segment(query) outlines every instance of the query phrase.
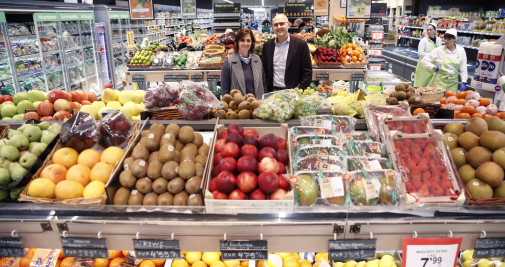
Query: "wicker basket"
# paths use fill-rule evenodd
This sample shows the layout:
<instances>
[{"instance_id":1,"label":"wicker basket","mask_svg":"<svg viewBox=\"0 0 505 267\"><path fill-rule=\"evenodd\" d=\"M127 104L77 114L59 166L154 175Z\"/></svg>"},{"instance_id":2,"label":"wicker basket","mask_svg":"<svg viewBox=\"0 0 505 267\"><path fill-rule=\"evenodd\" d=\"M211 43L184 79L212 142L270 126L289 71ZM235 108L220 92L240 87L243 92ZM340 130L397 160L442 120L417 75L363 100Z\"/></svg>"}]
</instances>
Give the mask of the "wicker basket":
<instances>
[{"instance_id":1,"label":"wicker basket","mask_svg":"<svg viewBox=\"0 0 505 267\"><path fill-rule=\"evenodd\" d=\"M324 62L319 60L319 56L315 56L316 64L316 65L320 66L329 67L340 67L342 66L342 62Z\"/></svg>"},{"instance_id":2,"label":"wicker basket","mask_svg":"<svg viewBox=\"0 0 505 267\"><path fill-rule=\"evenodd\" d=\"M107 197L105 193L101 196L84 198L86 197L63 200L44 198L40 198L32 197L28 195L28 189L31 182L30 182L19 196L18 201L32 202L37 203L67 204L90 204L101 205L106 203ZM44 168L52 163L52 157L57 150L63 147L59 139L56 144L44 161L42 165L38 170L32 177L32 181L40 176L40 174ZM133 144L133 142L140 131L142 125L138 123L134 123L132 129L132 134L124 150L127 151ZM119 166L116 164L111 172L111 176L114 172L114 170Z\"/></svg>"},{"instance_id":3,"label":"wicker basket","mask_svg":"<svg viewBox=\"0 0 505 267\"><path fill-rule=\"evenodd\" d=\"M183 119L181 110L177 107L173 106L175 107L168 107L157 109L147 110L151 114L151 118L153 116L157 116L158 120L174 120Z\"/></svg>"},{"instance_id":4,"label":"wicker basket","mask_svg":"<svg viewBox=\"0 0 505 267\"><path fill-rule=\"evenodd\" d=\"M9 128L10 130L10 125L6 124L0 124L0 138L4 138L7 137L8 133Z\"/></svg>"},{"instance_id":5,"label":"wicker basket","mask_svg":"<svg viewBox=\"0 0 505 267\"><path fill-rule=\"evenodd\" d=\"M445 96L444 95L445 92L441 91L443 92L428 92L420 93L422 102L425 103L439 103L441 98Z\"/></svg>"},{"instance_id":6,"label":"wicker basket","mask_svg":"<svg viewBox=\"0 0 505 267\"><path fill-rule=\"evenodd\" d=\"M423 104L414 104L410 105L410 111L412 112L416 110L418 108L422 108L425 112L429 114L430 118L435 118L441 107L441 104L429 103L425 103Z\"/></svg>"},{"instance_id":7,"label":"wicker basket","mask_svg":"<svg viewBox=\"0 0 505 267\"><path fill-rule=\"evenodd\" d=\"M227 53L223 54L221 57L221 61L216 63L201 63L201 60L205 57L203 53L202 54L199 60L197 61L199 62L198 65L199 67L210 68L221 68L221 67L223 64L226 57Z\"/></svg>"},{"instance_id":8,"label":"wicker basket","mask_svg":"<svg viewBox=\"0 0 505 267\"><path fill-rule=\"evenodd\" d=\"M368 63L368 61L366 61L362 62L348 63L342 62L342 63L345 68L357 68L366 67L366 66Z\"/></svg>"}]
</instances>

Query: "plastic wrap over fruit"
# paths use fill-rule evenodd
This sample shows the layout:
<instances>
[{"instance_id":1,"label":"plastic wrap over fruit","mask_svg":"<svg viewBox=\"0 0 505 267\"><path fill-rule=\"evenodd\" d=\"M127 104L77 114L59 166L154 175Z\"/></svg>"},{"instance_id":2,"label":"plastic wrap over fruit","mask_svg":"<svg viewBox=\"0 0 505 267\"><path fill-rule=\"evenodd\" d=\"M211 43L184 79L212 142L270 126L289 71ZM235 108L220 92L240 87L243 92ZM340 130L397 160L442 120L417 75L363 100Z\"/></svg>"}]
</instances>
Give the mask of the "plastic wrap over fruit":
<instances>
[{"instance_id":1,"label":"plastic wrap over fruit","mask_svg":"<svg viewBox=\"0 0 505 267\"><path fill-rule=\"evenodd\" d=\"M387 157L387 153L385 145L379 142L367 141L361 141L349 140L348 142L344 143L344 147L348 155L353 156L358 156L374 158Z\"/></svg>"},{"instance_id":2,"label":"plastic wrap over fruit","mask_svg":"<svg viewBox=\"0 0 505 267\"><path fill-rule=\"evenodd\" d=\"M322 115L315 115L302 117L300 119L302 126L311 126L320 127L333 130L337 133L350 133L354 131L356 122L355 118L348 116L323 115Z\"/></svg>"},{"instance_id":3,"label":"plastic wrap over fruit","mask_svg":"<svg viewBox=\"0 0 505 267\"><path fill-rule=\"evenodd\" d=\"M143 102L147 109L152 109L165 107L172 106L179 104L179 100L180 94L183 88L180 83L172 82L167 82L165 83L161 83L152 87L147 90Z\"/></svg>"},{"instance_id":4,"label":"plastic wrap over fruit","mask_svg":"<svg viewBox=\"0 0 505 267\"><path fill-rule=\"evenodd\" d=\"M382 170L380 171L357 171L351 172L351 179L349 182L349 187L350 197L353 205L360 206L372 206L381 205L394 206L399 205L400 197L400 184L397 173L393 170Z\"/></svg>"},{"instance_id":5,"label":"plastic wrap over fruit","mask_svg":"<svg viewBox=\"0 0 505 267\"><path fill-rule=\"evenodd\" d=\"M132 131L132 126L128 119L118 110L110 110L107 115L103 117L100 123L100 132L102 137L100 142L102 146L106 148L112 146L125 147L131 135Z\"/></svg>"},{"instance_id":6,"label":"plastic wrap over fruit","mask_svg":"<svg viewBox=\"0 0 505 267\"><path fill-rule=\"evenodd\" d=\"M325 135L323 134L331 135L335 133L330 129L327 129L319 127L307 126L294 126L289 129L290 134L293 138L299 135L306 135L304 134L311 135Z\"/></svg>"},{"instance_id":7,"label":"plastic wrap over fruit","mask_svg":"<svg viewBox=\"0 0 505 267\"><path fill-rule=\"evenodd\" d=\"M389 158L376 158L357 156L350 156L346 158L345 163L347 171L358 171L362 170L369 171L378 171L387 169L391 169L391 164Z\"/></svg>"},{"instance_id":8,"label":"plastic wrap over fruit","mask_svg":"<svg viewBox=\"0 0 505 267\"><path fill-rule=\"evenodd\" d=\"M71 147L80 152L84 150L92 147L100 141L100 132L97 124L94 118L88 113L80 111L63 124L60 134L60 140L63 146L67 147Z\"/></svg>"},{"instance_id":9,"label":"plastic wrap over fruit","mask_svg":"<svg viewBox=\"0 0 505 267\"><path fill-rule=\"evenodd\" d=\"M296 152L299 148L303 148L303 147L316 145L331 146L341 146L343 142L343 138L333 135L319 135L315 134L317 135L299 135L293 138L292 139L291 146L292 150Z\"/></svg>"},{"instance_id":10,"label":"plastic wrap over fruit","mask_svg":"<svg viewBox=\"0 0 505 267\"><path fill-rule=\"evenodd\" d=\"M270 120L280 122L293 118L295 114L295 110L299 103L300 99L298 95L295 90L291 89L289 90L285 90L273 93L268 98L264 95L264 99L260 106L255 110L254 114L255 116L265 120Z\"/></svg>"},{"instance_id":11,"label":"plastic wrap over fruit","mask_svg":"<svg viewBox=\"0 0 505 267\"><path fill-rule=\"evenodd\" d=\"M297 178L297 182L295 185L295 198L299 206L328 205L344 206L350 204L350 200L348 194L348 185L344 174L340 172L330 171L301 171L294 174Z\"/></svg>"},{"instance_id":12,"label":"plastic wrap over fruit","mask_svg":"<svg viewBox=\"0 0 505 267\"><path fill-rule=\"evenodd\" d=\"M371 136L375 141L380 141L380 137L379 124L380 119L383 114L390 114L394 117L407 117L411 116L410 109L409 105L400 105L396 106L386 105L368 105L365 109L365 114L367 126Z\"/></svg>"},{"instance_id":13,"label":"plastic wrap over fruit","mask_svg":"<svg viewBox=\"0 0 505 267\"><path fill-rule=\"evenodd\" d=\"M311 155L303 157L298 157L293 160L293 165L294 163L293 169L296 171L343 171L343 158L337 156L321 157L317 155Z\"/></svg>"},{"instance_id":14,"label":"plastic wrap over fruit","mask_svg":"<svg viewBox=\"0 0 505 267\"><path fill-rule=\"evenodd\" d=\"M342 145L337 146L331 145L310 145L308 146L302 147L297 149L296 152L296 156L299 157L304 157L312 155L316 155L322 158L328 158L332 156L336 156L340 157L342 156L346 156L346 154L344 150Z\"/></svg>"},{"instance_id":15,"label":"plastic wrap over fruit","mask_svg":"<svg viewBox=\"0 0 505 267\"><path fill-rule=\"evenodd\" d=\"M300 99L300 103L296 106L295 111L295 118L299 119L297 118L304 116L315 115L319 114L323 110L331 110L332 106L330 102L326 100L326 98L322 96L317 94L312 95L302 95Z\"/></svg>"},{"instance_id":16,"label":"plastic wrap over fruit","mask_svg":"<svg viewBox=\"0 0 505 267\"><path fill-rule=\"evenodd\" d=\"M182 81L183 90L181 92L179 100L183 118L189 120L200 120L212 110L210 109L219 108L221 105L219 101L210 90L203 87L199 84L191 81Z\"/></svg>"},{"instance_id":17,"label":"plastic wrap over fruit","mask_svg":"<svg viewBox=\"0 0 505 267\"><path fill-rule=\"evenodd\" d=\"M462 252L461 251L460 259L463 267L471 267L490 266L495 266L499 267L504 266L505 260L504 258L478 258L474 257L474 250L473 249L469 250L466 250Z\"/></svg>"},{"instance_id":18,"label":"plastic wrap over fruit","mask_svg":"<svg viewBox=\"0 0 505 267\"><path fill-rule=\"evenodd\" d=\"M350 140L361 141L367 141L367 140L371 141L373 140L372 138L368 132L364 132L356 131L355 132L344 134L344 139Z\"/></svg>"}]
</instances>

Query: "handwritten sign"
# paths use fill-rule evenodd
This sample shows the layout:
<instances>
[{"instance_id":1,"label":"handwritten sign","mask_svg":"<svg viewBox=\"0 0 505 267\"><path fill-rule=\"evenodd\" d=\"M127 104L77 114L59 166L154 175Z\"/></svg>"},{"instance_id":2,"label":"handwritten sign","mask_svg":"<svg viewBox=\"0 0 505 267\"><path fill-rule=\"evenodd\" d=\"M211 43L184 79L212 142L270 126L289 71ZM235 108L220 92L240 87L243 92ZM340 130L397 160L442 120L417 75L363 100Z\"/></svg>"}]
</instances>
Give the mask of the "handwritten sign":
<instances>
[{"instance_id":1,"label":"handwritten sign","mask_svg":"<svg viewBox=\"0 0 505 267\"><path fill-rule=\"evenodd\" d=\"M505 238L480 238L476 240L474 252L474 258L492 258L505 257Z\"/></svg>"},{"instance_id":2,"label":"handwritten sign","mask_svg":"<svg viewBox=\"0 0 505 267\"><path fill-rule=\"evenodd\" d=\"M214 75L208 74L207 77L207 81L220 81L220 75Z\"/></svg>"},{"instance_id":3,"label":"handwritten sign","mask_svg":"<svg viewBox=\"0 0 505 267\"><path fill-rule=\"evenodd\" d=\"M145 80L144 75L133 75L132 78L132 82L145 82Z\"/></svg>"},{"instance_id":4,"label":"handwritten sign","mask_svg":"<svg viewBox=\"0 0 505 267\"><path fill-rule=\"evenodd\" d=\"M195 82L200 82L204 81L204 75L191 75L191 80Z\"/></svg>"},{"instance_id":5,"label":"handwritten sign","mask_svg":"<svg viewBox=\"0 0 505 267\"><path fill-rule=\"evenodd\" d=\"M179 240L168 240L146 239L134 239L133 242L137 258L144 259L177 259L181 258L181 256Z\"/></svg>"},{"instance_id":6,"label":"handwritten sign","mask_svg":"<svg viewBox=\"0 0 505 267\"><path fill-rule=\"evenodd\" d=\"M268 259L268 246L267 241L261 240L252 240L250 241L220 241L221 256L223 260L263 260Z\"/></svg>"},{"instance_id":7,"label":"handwritten sign","mask_svg":"<svg viewBox=\"0 0 505 267\"><path fill-rule=\"evenodd\" d=\"M365 75L366 74L362 73L357 74L353 73L351 79L353 81L365 81Z\"/></svg>"},{"instance_id":8,"label":"handwritten sign","mask_svg":"<svg viewBox=\"0 0 505 267\"><path fill-rule=\"evenodd\" d=\"M64 253L67 257L88 258L108 258L108 253L107 240L102 238L103 239L93 238L61 238Z\"/></svg>"},{"instance_id":9,"label":"handwritten sign","mask_svg":"<svg viewBox=\"0 0 505 267\"><path fill-rule=\"evenodd\" d=\"M329 73L316 73L316 80L322 81L320 80L325 80L325 81L330 79L329 77Z\"/></svg>"},{"instance_id":10,"label":"handwritten sign","mask_svg":"<svg viewBox=\"0 0 505 267\"><path fill-rule=\"evenodd\" d=\"M375 258L376 246L376 239L351 239L347 240L329 240L328 249L328 258L335 261L353 259L366 259Z\"/></svg>"},{"instance_id":11,"label":"handwritten sign","mask_svg":"<svg viewBox=\"0 0 505 267\"><path fill-rule=\"evenodd\" d=\"M0 240L0 257L26 257L24 247L22 240L22 238L18 237L1 237Z\"/></svg>"}]
</instances>

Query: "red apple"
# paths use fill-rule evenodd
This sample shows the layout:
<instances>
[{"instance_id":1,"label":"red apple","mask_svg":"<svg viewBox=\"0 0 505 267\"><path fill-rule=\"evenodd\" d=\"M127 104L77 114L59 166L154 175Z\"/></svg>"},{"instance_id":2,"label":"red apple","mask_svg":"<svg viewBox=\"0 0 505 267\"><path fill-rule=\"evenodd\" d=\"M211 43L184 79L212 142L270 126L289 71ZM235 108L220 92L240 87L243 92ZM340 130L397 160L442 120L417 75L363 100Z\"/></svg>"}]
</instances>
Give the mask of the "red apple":
<instances>
[{"instance_id":1,"label":"red apple","mask_svg":"<svg viewBox=\"0 0 505 267\"><path fill-rule=\"evenodd\" d=\"M249 200L265 200L267 199L265 194L258 188L257 189L253 191L253 192L249 194Z\"/></svg>"},{"instance_id":2,"label":"red apple","mask_svg":"<svg viewBox=\"0 0 505 267\"><path fill-rule=\"evenodd\" d=\"M287 172L286 166L281 162L277 161L279 162L277 162L279 166L279 172L277 173L282 174L286 174Z\"/></svg>"},{"instance_id":3,"label":"red apple","mask_svg":"<svg viewBox=\"0 0 505 267\"><path fill-rule=\"evenodd\" d=\"M272 200L283 200L285 196L287 193L284 189L280 188L279 187L276 191L271 194L270 193L269 199Z\"/></svg>"},{"instance_id":4,"label":"red apple","mask_svg":"<svg viewBox=\"0 0 505 267\"><path fill-rule=\"evenodd\" d=\"M223 160L223 157L221 153L217 153L214 155L214 159L213 162L214 166L217 166L220 162L222 158Z\"/></svg>"},{"instance_id":5,"label":"red apple","mask_svg":"<svg viewBox=\"0 0 505 267\"><path fill-rule=\"evenodd\" d=\"M244 139L243 143L246 144L252 145L256 147L259 147L259 142L258 138L253 135L248 135L244 137Z\"/></svg>"},{"instance_id":6,"label":"red apple","mask_svg":"<svg viewBox=\"0 0 505 267\"><path fill-rule=\"evenodd\" d=\"M220 135L220 139L226 139L228 135L229 134L227 130L224 130Z\"/></svg>"},{"instance_id":7,"label":"red apple","mask_svg":"<svg viewBox=\"0 0 505 267\"><path fill-rule=\"evenodd\" d=\"M219 190L214 190L216 191L212 191L212 192L214 199L228 199L227 195L223 193L218 191Z\"/></svg>"},{"instance_id":8,"label":"red apple","mask_svg":"<svg viewBox=\"0 0 505 267\"><path fill-rule=\"evenodd\" d=\"M212 192L214 192L216 189L216 181L217 181L216 179L212 179L210 182L209 186L209 190Z\"/></svg>"},{"instance_id":9,"label":"red apple","mask_svg":"<svg viewBox=\"0 0 505 267\"><path fill-rule=\"evenodd\" d=\"M237 144L230 142L231 143L226 143L222 148L220 153L221 153L223 157L231 157L236 158L238 157L240 152L239 147Z\"/></svg>"},{"instance_id":10,"label":"red apple","mask_svg":"<svg viewBox=\"0 0 505 267\"><path fill-rule=\"evenodd\" d=\"M77 102L72 102L70 103L71 109L71 110L78 109L76 110L81 110L79 109L83 106L79 103Z\"/></svg>"},{"instance_id":11,"label":"red apple","mask_svg":"<svg viewBox=\"0 0 505 267\"><path fill-rule=\"evenodd\" d=\"M232 133L233 132L237 133L241 136L242 136L244 132L243 128L240 124L236 123L231 123L227 128L228 133Z\"/></svg>"},{"instance_id":12,"label":"red apple","mask_svg":"<svg viewBox=\"0 0 505 267\"><path fill-rule=\"evenodd\" d=\"M214 148L215 152L216 153L220 153L222 149L222 148L226 142L224 139L221 139L217 141Z\"/></svg>"},{"instance_id":13,"label":"red apple","mask_svg":"<svg viewBox=\"0 0 505 267\"><path fill-rule=\"evenodd\" d=\"M255 136L258 140L259 136L256 130L252 129L246 129L243 134L244 138L249 135L252 135Z\"/></svg>"},{"instance_id":14,"label":"red apple","mask_svg":"<svg viewBox=\"0 0 505 267\"><path fill-rule=\"evenodd\" d=\"M244 194L245 193L239 190L240 189L236 189L230 193L228 197L228 199L233 200L246 200L247 198L248 197Z\"/></svg>"},{"instance_id":15,"label":"red apple","mask_svg":"<svg viewBox=\"0 0 505 267\"><path fill-rule=\"evenodd\" d=\"M240 190L245 193L248 193L254 190L257 186L257 176L252 172L241 172L237 177L237 185Z\"/></svg>"},{"instance_id":16,"label":"red apple","mask_svg":"<svg viewBox=\"0 0 505 267\"><path fill-rule=\"evenodd\" d=\"M287 178L283 175L279 174L278 176L279 180L279 188L281 188L285 190L286 191L290 191L291 187L291 186Z\"/></svg>"},{"instance_id":17,"label":"red apple","mask_svg":"<svg viewBox=\"0 0 505 267\"><path fill-rule=\"evenodd\" d=\"M268 157L266 157L262 159L258 165L258 169L260 173L267 172L273 172L277 174L279 171L279 166L276 159Z\"/></svg>"},{"instance_id":18,"label":"red apple","mask_svg":"<svg viewBox=\"0 0 505 267\"><path fill-rule=\"evenodd\" d=\"M42 121L50 121L54 120L52 116L45 116L40 119Z\"/></svg>"},{"instance_id":19,"label":"red apple","mask_svg":"<svg viewBox=\"0 0 505 267\"><path fill-rule=\"evenodd\" d=\"M66 118L70 118L71 116L71 114L69 112L65 111L59 111L55 113L53 117L54 120L59 120L63 121Z\"/></svg>"},{"instance_id":20,"label":"red apple","mask_svg":"<svg viewBox=\"0 0 505 267\"><path fill-rule=\"evenodd\" d=\"M278 145L278 141L277 136L276 136L273 134L267 134L260 138L259 143L261 148L266 147L271 147L275 149L277 149Z\"/></svg>"},{"instance_id":21,"label":"red apple","mask_svg":"<svg viewBox=\"0 0 505 267\"><path fill-rule=\"evenodd\" d=\"M72 96L69 92L63 91L65 95L65 96L64 100L65 98L68 102L72 102Z\"/></svg>"},{"instance_id":22,"label":"red apple","mask_svg":"<svg viewBox=\"0 0 505 267\"><path fill-rule=\"evenodd\" d=\"M281 137L277 137L278 141L278 149L287 149L287 142L282 138Z\"/></svg>"},{"instance_id":23,"label":"red apple","mask_svg":"<svg viewBox=\"0 0 505 267\"><path fill-rule=\"evenodd\" d=\"M240 157L237 163L237 168L239 172L255 172L257 171L258 163L255 157L249 156L244 156Z\"/></svg>"},{"instance_id":24,"label":"red apple","mask_svg":"<svg viewBox=\"0 0 505 267\"><path fill-rule=\"evenodd\" d=\"M87 93L88 99L88 101L92 103L97 100L97 95L93 92L89 92Z\"/></svg>"},{"instance_id":25,"label":"red apple","mask_svg":"<svg viewBox=\"0 0 505 267\"><path fill-rule=\"evenodd\" d=\"M224 171L228 171L234 174L237 169L237 162L234 158L230 157L226 157L222 159L221 159L218 164L218 167L221 172Z\"/></svg>"},{"instance_id":26,"label":"red apple","mask_svg":"<svg viewBox=\"0 0 505 267\"><path fill-rule=\"evenodd\" d=\"M258 150L255 146L247 144L241 147L240 152L242 156L247 156L245 155L251 156L255 158L259 157L258 156Z\"/></svg>"},{"instance_id":27,"label":"red apple","mask_svg":"<svg viewBox=\"0 0 505 267\"><path fill-rule=\"evenodd\" d=\"M39 120L40 118L38 114L36 113L38 112L28 112L24 115L23 120L31 120L29 119Z\"/></svg>"},{"instance_id":28,"label":"red apple","mask_svg":"<svg viewBox=\"0 0 505 267\"><path fill-rule=\"evenodd\" d=\"M274 148L270 147L265 147L261 149L259 153L258 158L261 161L263 158L267 157L276 158L276 152Z\"/></svg>"},{"instance_id":29,"label":"red apple","mask_svg":"<svg viewBox=\"0 0 505 267\"><path fill-rule=\"evenodd\" d=\"M82 100L80 104L83 105L89 105L92 103L90 101L86 100L83 101Z\"/></svg>"},{"instance_id":30,"label":"red apple","mask_svg":"<svg viewBox=\"0 0 505 267\"><path fill-rule=\"evenodd\" d=\"M54 104L56 100L61 99L67 99L67 97L66 92L65 92L61 90L55 89L51 91L47 94L47 95L49 102L50 102Z\"/></svg>"},{"instance_id":31,"label":"red apple","mask_svg":"<svg viewBox=\"0 0 505 267\"><path fill-rule=\"evenodd\" d=\"M279 179L276 173L270 172L259 173L261 174L258 177L258 185L262 192L266 194L269 194L274 192L278 189L279 185Z\"/></svg>"},{"instance_id":32,"label":"red apple","mask_svg":"<svg viewBox=\"0 0 505 267\"><path fill-rule=\"evenodd\" d=\"M71 106L69 102L67 100L63 99L59 99L54 102L54 108L56 112L61 111L69 111L71 110Z\"/></svg>"},{"instance_id":33,"label":"red apple","mask_svg":"<svg viewBox=\"0 0 505 267\"><path fill-rule=\"evenodd\" d=\"M39 104L37 108L37 113L41 116L52 116L54 113L54 107L52 103L48 101L44 101Z\"/></svg>"},{"instance_id":34,"label":"red apple","mask_svg":"<svg viewBox=\"0 0 505 267\"><path fill-rule=\"evenodd\" d=\"M216 184L216 189L219 191L227 194L231 192L235 189L236 183L236 179L234 175L231 172L227 171L221 171L215 179L217 179Z\"/></svg>"},{"instance_id":35,"label":"red apple","mask_svg":"<svg viewBox=\"0 0 505 267\"><path fill-rule=\"evenodd\" d=\"M227 144L228 143L232 142L236 144L240 147L241 147L243 143L243 139L241 135L239 133L235 132L229 132L229 133L226 139L225 139Z\"/></svg>"},{"instance_id":36,"label":"red apple","mask_svg":"<svg viewBox=\"0 0 505 267\"><path fill-rule=\"evenodd\" d=\"M213 178L217 176L220 172L219 168L218 166L214 166L212 169L211 174Z\"/></svg>"},{"instance_id":37,"label":"red apple","mask_svg":"<svg viewBox=\"0 0 505 267\"><path fill-rule=\"evenodd\" d=\"M287 164L289 160L287 151L284 149L280 149L279 147L276 152L276 158L278 161L284 163L282 164Z\"/></svg>"},{"instance_id":38,"label":"red apple","mask_svg":"<svg viewBox=\"0 0 505 267\"><path fill-rule=\"evenodd\" d=\"M3 102L1 103L8 101L13 102L13 97L9 95L4 95L2 96Z\"/></svg>"}]
</instances>

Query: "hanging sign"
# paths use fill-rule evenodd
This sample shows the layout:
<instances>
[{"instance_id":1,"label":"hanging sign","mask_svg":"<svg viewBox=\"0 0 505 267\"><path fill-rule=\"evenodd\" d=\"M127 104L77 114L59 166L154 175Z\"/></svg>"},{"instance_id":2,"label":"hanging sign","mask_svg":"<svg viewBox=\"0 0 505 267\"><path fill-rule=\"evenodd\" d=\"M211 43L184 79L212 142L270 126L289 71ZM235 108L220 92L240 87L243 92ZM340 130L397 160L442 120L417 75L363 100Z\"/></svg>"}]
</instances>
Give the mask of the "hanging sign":
<instances>
[{"instance_id":1,"label":"hanging sign","mask_svg":"<svg viewBox=\"0 0 505 267\"><path fill-rule=\"evenodd\" d=\"M182 17L185 18L196 18L196 0L181 0L181 9Z\"/></svg>"},{"instance_id":2,"label":"hanging sign","mask_svg":"<svg viewBox=\"0 0 505 267\"><path fill-rule=\"evenodd\" d=\"M369 19L371 16L371 0L347 0L346 7L346 18L349 19Z\"/></svg>"},{"instance_id":3,"label":"hanging sign","mask_svg":"<svg viewBox=\"0 0 505 267\"><path fill-rule=\"evenodd\" d=\"M34 15L35 21L40 22L51 22L60 21L60 14L58 13L34 13Z\"/></svg>"},{"instance_id":4,"label":"hanging sign","mask_svg":"<svg viewBox=\"0 0 505 267\"><path fill-rule=\"evenodd\" d=\"M451 266L455 266L458 256L462 240L461 236L460 238L403 238L403 249L402 266L409 267L428 267Z\"/></svg>"},{"instance_id":5,"label":"hanging sign","mask_svg":"<svg viewBox=\"0 0 505 267\"><path fill-rule=\"evenodd\" d=\"M141 20L139 19L145 20L154 19L153 5L153 1L151 0L129 0L129 4L130 18L133 20Z\"/></svg>"},{"instance_id":6,"label":"hanging sign","mask_svg":"<svg viewBox=\"0 0 505 267\"><path fill-rule=\"evenodd\" d=\"M133 241L136 257L142 259L177 259L181 258L181 254L180 249L179 240L167 240L145 239L134 239Z\"/></svg>"},{"instance_id":7,"label":"hanging sign","mask_svg":"<svg viewBox=\"0 0 505 267\"><path fill-rule=\"evenodd\" d=\"M107 240L103 238L72 238L68 237L66 238L61 238L63 251L65 256L69 257L86 258L105 258L109 257L107 245Z\"/></svg>"},{"instance_id":8,"label":"hanging sign","mask_svg":"<svg viewBox=\"0 0 505 267\"><path fill-rule=\"evenodd\" d=\"M329 240L328 251L328 259L333 261L337 261L353 259L364 259L375 258L376 248L376 239L351 239L349 240Z\"/></svg>"},{"instance_id":9,"label":"hanging sign","mask_svg":"<svg viewBox=\"0 0 505 267\"><path fill-rule=\"evenodd\" d=\"M60 21L69 21L88 20L94 20L94 13L60 13Z\"/></svg>"},{"instance_id":10,"label":"hanging sign","mask_svg":"<svg viewBox=\"0 0 505 267\"><path fill-rule=\"evenodd\" d=\"M110 15L110 19L130 19L130 14L125 12L111 12Z\"/></svg>"},{"instance_id":11,"label":"hanging sign","mask_svg":"<svg viewBox=\"0 0 505 267\"><path fill-rule=\"evenodd\" d=\"M0 257L26 257L24 247L22 240L22 238L18 237L1 237L0 240Z\"/></svg>"},{"instance_id":12,"label":"hanging sign","mask_svg":"<svg viewBox=\"0 0 505 267\"><path fill-rule=\"evenodd\" d=\"M0 23L5 23L6 21L5 13L4 12L0 12Z\"/></svg>"},{"instance_id":13,"label":"hanging sign","mask_svg":"<svg viewBox=\"0 0 505 267\"><path fill-rule=\"evenodd\" d=\"M268 259L268 245L266 240L250 240L246 241L220 241L221 258L225 260L264 260Z\"/></svg>"},{"instance_id":14,"label":"hanging sign","mask_svg":"<svg viewBox=\"0 0 505 267\"><path fill-rule=\"evenodd\" d=\"M476 240L473 258L498 258L505 257L505 238L480 238Z\"/></svg>"},{"instance_id":15,"label":"hanging sign","mask_svg":"<svg viewBox=\"0 0 505 267\"><path fill-rule=\"evenodd\" d=\"M325 0L314 0L314 15L317 16L328 16L328 5L329 1Z\"/></svg>"}]
</instances>

